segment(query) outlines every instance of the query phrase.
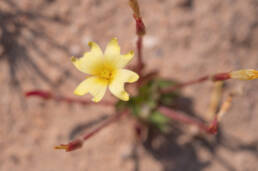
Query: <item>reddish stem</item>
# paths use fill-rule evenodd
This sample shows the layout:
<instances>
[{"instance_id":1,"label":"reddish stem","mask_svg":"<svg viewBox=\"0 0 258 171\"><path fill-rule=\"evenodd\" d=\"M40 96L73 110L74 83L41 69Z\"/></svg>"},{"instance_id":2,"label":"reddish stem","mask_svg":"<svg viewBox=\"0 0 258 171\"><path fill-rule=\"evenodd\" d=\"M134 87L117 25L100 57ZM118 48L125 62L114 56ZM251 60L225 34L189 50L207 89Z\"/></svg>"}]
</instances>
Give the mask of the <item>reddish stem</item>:
<instances>
[{"instance_id":1,"label":"reddish stem","mask_svg":"<svg viewBox=\"0 0 258 171\"><path fill-rule=\"evenodd\" d=\"M83 139L84 141L88 139L100 131L104 128L120 119L122 116L127 115L130 113L127 111L125 111L117 114L116 114L107 120L98 127L93 130L85 135L84 134Z\"/></svg>"},{"instance_id":2,"label":"reddish stem","mask_svg":"<svg viewBox=\"0 0 258 171\"><path fill-rule=\"evenodd\" d=\"M208 76L204 76L204 77L199 78L195 80L193 80L183 83L178 84L171 87L165 88L160 91L163 93L167 93L172 91L176 91L174 90L185 87L191 85L203 82L208 80L209 78Z\"/></svg>"},{"instance_id":3,"label":"reddish stem","mask_svg":"<svg viewBox=\"0 0 258 171\"><path fill-rule=\"evenodd\" d=\"M117 121L123 116L129 114L129 112L127 111L126 111L116 114L108 119L103 123L101 125L94 129L90 132L85 134L82 139L77 139L67 144L62 144L58 146L55 147L55 149L62 149L66 151L67 152L73 151L78 149L82 147L84 142L96 134L100 131L104 129L104 128Z\"/></svg>"},{"instance_id":4,"label":"reddish stem","mask_svg":"<svg viewBox=\"0 0 258 171\"><path fill-rule=\"evenodd\" d=\"M84 105L95 104L106 105L108 106L113 105L115 104L110 101L102 101L98 103L92 103L92 101L84 99L80 99L76 98L62 96L54 94L52 92L40 90L32 90L34 91L29 91L25 93L25 95L26 97L35 96L43 98L45 100L53 99L54 100L69 103L79 103Z\"/></svg>"},{"instance_id":5,"label":"reddish stem","mask_svg":"<svg viewBox=\"0 0 258 171\"><path fill-rule=\"evenodd\" d=\"M201 121L189 116L184 114L170 109L162 106L163 107L159 107L159 111L166 116L172 119L180 122L186 124L190 125L194 125L196 126L201 130L207 133L212 134L216 134L217 132L218 124L217 117L215 117L213 121L212 121L210 125L207 125Z\"/></svg>"},{"instance_id":6,"label":"reddish stem","mask_svg":"<svg viewBox=\"0 0 258 171\"><path fill-rule=\"evenodd\" d=\"M132 9L134 13L133 14L134 20L135 18L136 28L137 40L136 44L137 48L137 55L138 59L136 69L136 71L139 75L141 80L142 72L144 67L144 63L142 57L143 59L142 55L143 41L143 36L145 35L146 31L145 26L143 22L142 18L140 14L140 10L139 8L138 1L136 0L130 0L129 2Z\"/></svg>"},{"instance_id":7,"label":"reddish stem","mask_svg":"<svg viewBox=\"0 0 258 171\"><path fill-rule=\"evenodd\" d=\"M143 37L140 35L138 35L137 46L137 54L138 58L136 59L138 59L137 66L136 70L140 76L140 78L141 78L143 67L144 69L144 65L142 57L142 43Z\"/></svg>"},{"instance_id":8,"label":"reddish stem","mask_svg":"<svg viewBox=\"0 0 258 171\"><path fill-rule=\"evenodd\" d=\"M183 83L178 84L171 87L165 88L160 91L163 93L167 93L173 91L175 91L177 89L182 88L187 86L196 84L201 83L205 81L211 80L214 81L224 81L230 79L230 74L228 73L220 73L218 74L217 74L209 76L204 76L197 79L193 80Z\"/></svg>"}]
</instances>

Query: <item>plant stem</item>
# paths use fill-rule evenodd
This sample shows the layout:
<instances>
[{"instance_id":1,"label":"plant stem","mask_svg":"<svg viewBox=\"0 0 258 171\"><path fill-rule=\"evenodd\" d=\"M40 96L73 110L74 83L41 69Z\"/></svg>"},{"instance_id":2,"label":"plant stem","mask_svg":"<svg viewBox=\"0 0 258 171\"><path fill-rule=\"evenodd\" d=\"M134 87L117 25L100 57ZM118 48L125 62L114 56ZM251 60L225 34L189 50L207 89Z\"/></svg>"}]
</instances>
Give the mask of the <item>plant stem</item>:
<instances>
[{"instance_id":1,"label":"plant stem","mask_svg":"<svg viewBox=\"0 0 258 171\"><path fill-rule=\"evenodd\" d=\"M192 117L179 112L173 110L169 108L162 106L160 108L159 106L159 111L164 115L172 119L180 122L186 124L190 125L194 125L198 127L201 130L207 133L211 134L215 134L217 133L217 129L218 125L217 117L215 117L213 121L212 121L210 125L207 125L201 121L196 119Z\"/></svg>"},{"instance_id":2,"label":"plant stem","mask_svg":"<svg viewBox=\"0 0 258 171\"><path fill-rule=\"evenodd\" d=\"M62 144L58 146L55 147L55 149L61 149L66 151L67 152L73 151L78 149L81 148L82 148L84 142L93 136L97 134L97 133L105 128L111 124L117 121L123 116L129 114L128 110L121 112L114 115L109 118L96 128L91 131L90 132L85 134L81 139L77 139L67 144Z\"/></svg>"},{"instance_id":3,"label":"plant stem","mask_svg":"<svg viewBox=\"0 0 258 171\"><path fill-rule=\"evenodd\" d=\"M123 111L125 112L121 112L117 114L115 114L115 115L111 117L103 123L101 125L90 132L83 136L83 139L84 141L88 139L100 131L104 128L120 119L122 116L127 115L130 113L127 111Z\"/></svg>"},{"instance_id":4,"label":"plant stem","mask_svg":"<svg viewBox=\"0 0 258 171\"><path fill-rule=\"evenodd\" d=\"M136 72L140 75L140 79L142 75L142 71L144 67L143 59L141 58L143 58L142 55L142 45L143 47L142 43L143 37L142 35L138 35L137 46L137 54L138 58L136 59L138 59L137 63Z\"/></svg>"},{"instance_id":5,"label":"plant stem","mask_svg":"<svg viewBox=\"0 0 258 171\"><path fill-rule=\"evenodd\" d=\"M145 26L142 19L140 11L139 4L137 0L129 0L129 4L131 8L133 11L133 18L135 19L136 27L137 43L136 41L137 53L137 62L136 71L139 75L141 80L142 72L144 67L144 63L142 58L143 40L143 36L145 35L146 31Z\"/></svg>"},{"instance_id":6,"label":"plant stem","mask_svg":"<svg viewBox=\"0 0 258 171\"><path fill-rule=\"evenodd\" d=\"M205 81L211 80L212 81L222 81L230 79L230 74L228 73L221 73L217 74L211 75L209 77L209 75L201 77L197 79L193 80L183 83L178 84L170 87L165 88L161 90L161 93L167 93L173 91L175 91L177 89L192 85L204 82Z\"/></svg>"},{"instance_id":7,"label":"plant stem","mask_svg":"<svg viewBox=\"0 0 258 171\"><path fill-rule=\"evenodd\" d=\"M41 98L45 100L49 100L52 99L59 102L74 103L79 103L83 105L97 104L102 105L110 106L114 105L114 103L110 101L102 101L98 103L92 103L92 101L85 99L81 99L69 97L64 96L60 95L57 95L53 93L48 91L38 90L32 90L34 91L29 91L25 93L26 98L27 97L36 96Z\"/></svg>"}]
</instances>

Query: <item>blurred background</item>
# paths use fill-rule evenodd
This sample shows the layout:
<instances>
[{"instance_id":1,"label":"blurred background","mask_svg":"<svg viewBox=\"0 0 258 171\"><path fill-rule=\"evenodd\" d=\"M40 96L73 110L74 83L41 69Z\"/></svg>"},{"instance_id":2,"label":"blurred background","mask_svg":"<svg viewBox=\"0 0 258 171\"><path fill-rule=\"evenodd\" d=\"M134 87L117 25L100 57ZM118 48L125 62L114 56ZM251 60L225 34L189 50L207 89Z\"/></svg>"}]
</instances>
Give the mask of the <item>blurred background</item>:
<instances>
[{"instance_id":1,"label":"blurred background","mask_svg":"<svg viewBox=\"0 0 258 171\"><path fill-rule=\"evenodd\" d=\"M132 121L128 119L124 119L102 131L96 136L87 141L82 149L69 153L53 150L54 146L71 140L81 129L98 122L115 112L112 107L104 107L92 105L84 106L77 104L71 105L33 98L25 99L24 92L34 89L43 89L74 97L72 91L85 76L76 70L69 61L71 56L80 56L89 49L87 45L89 41L96 41L103 49L112 37L118 38L123 53L135 48L135 24L127 0L0 0L0 6L0 156L0 171L26 171L30 170L49 171L69 171L73 170L84 171L231 171L253 171L258 169L258 99L257 92L258 80L245 82L239 81L227 81L225 92L240 88L244 91L241 96L234 97L231 109L223 119L220 132L217 136L194 136L194 130L190 127L185 127L185 131L175 133L168 137L161 137L151 145L145 144L136 146ZM144 40L144 59L147 65L146 71L157 69L162 77L184 81L200 77L204 75L246 68L258 69L258 0L218 0L214 1L200 0L139 0L140 6L147 30ZM198 116L206 119L212 88L212 82L185 88L182 93L191 100L182 107L189 108Z\"/></svg>"}]
</instances>

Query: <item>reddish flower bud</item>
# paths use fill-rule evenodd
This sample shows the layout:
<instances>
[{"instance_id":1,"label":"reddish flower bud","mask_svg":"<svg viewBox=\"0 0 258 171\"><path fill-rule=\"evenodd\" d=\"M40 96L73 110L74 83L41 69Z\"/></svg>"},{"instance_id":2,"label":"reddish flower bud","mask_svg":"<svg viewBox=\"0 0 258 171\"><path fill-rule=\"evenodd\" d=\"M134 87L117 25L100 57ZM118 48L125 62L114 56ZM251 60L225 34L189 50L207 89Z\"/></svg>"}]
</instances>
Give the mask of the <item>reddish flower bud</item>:
<instances>
[{"instance_id":1,"label":"reddish flower bud","mask_svg":"<svg viewBox=\"0 0 258 171\"><path fill-rule=\"evenodd\" d=\"M136 24L136 31L137 35L144 35L146 31L145 28L145 26L143 22L141 17L137 17L135 14L134 16Z\"/></svg>"},{"instance_id":2,"label":"reddish flower bud","mask_svg":"<svg viewBox=\"0 0 258 171\"><path fill-rule=\"evenodd\" d=\"M215 81L222 81L227 80L231 78L229 73L219 73L221 74L217 74L213 76L212 75L212 80Z\"/></svg>"},{"instance_id":3,"label":"reddish flower bud","mask_svg":"<svg viewBox=\"0 0 258 171\"><path fill-rule=\"evenodd\" d=\"M66 151L67 152L73 151L78 149L82 147L83 145L83 141L79 139L77 140L75 140L67 144L62 144L58 146L55 146L55 149L62 149Z\"/></svg>"}]
</instances>

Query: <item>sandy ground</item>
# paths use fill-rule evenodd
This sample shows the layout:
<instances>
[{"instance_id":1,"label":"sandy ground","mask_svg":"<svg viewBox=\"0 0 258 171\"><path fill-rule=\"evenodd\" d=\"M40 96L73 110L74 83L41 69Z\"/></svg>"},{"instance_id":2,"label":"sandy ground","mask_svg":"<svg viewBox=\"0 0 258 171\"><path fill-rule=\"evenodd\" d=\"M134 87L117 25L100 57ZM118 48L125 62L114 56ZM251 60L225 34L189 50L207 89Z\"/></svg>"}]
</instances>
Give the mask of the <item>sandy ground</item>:
<instances>
[{"instance_id":1,"label":"sandy ground","mask_svg":"<svg viewBox=\"0 0 258 171\"><path fill-rule=\"evenodd\" d=\"M111 115L114 111L109 107L70 105L35 98L25 99L23 93L28 90L35 89L43 89L72 96L73 89L85 77L73 67L70 61L71 56L79 56L88 50L87 43L92 40L99 43L103 48L111 38L117 37L124 53L135 48L136 39L134 22L126 0L39 0L35 1L27 0L0 0L0 7L0 111L0 171L23 171L27 170L48 171L69 171L73 170L84 171L132 171L240 171L251 171L258 170L258 117L257 94L258 80L246 82L240 81L228 81L225 90L225 94L236 89L243 89L242 95L234 98L232 108L223 119L220 132L217 136L192 136L192 128L185 127L185 131L166 137L160 137L156 143L155 148L149 148L148 144L135 146L135 142L132 121L128 119L124 119L104 130L85 144L83 149L69 153L53 150L54 146L69 141L75 129L101 117ZM200 0L139 0L147 30L147 34L144 40L144 59L147 65L147 70L157 69L162 77L171 78L183 81L214 73L246 68L258 68L258 0L218 0L214 1ZM190 99L192 107L186 104L185 108L190 108L199 116L205 118L208 108L213 83L204 83L183 89L184 95Z\"/></svg>"}]
</instances>

